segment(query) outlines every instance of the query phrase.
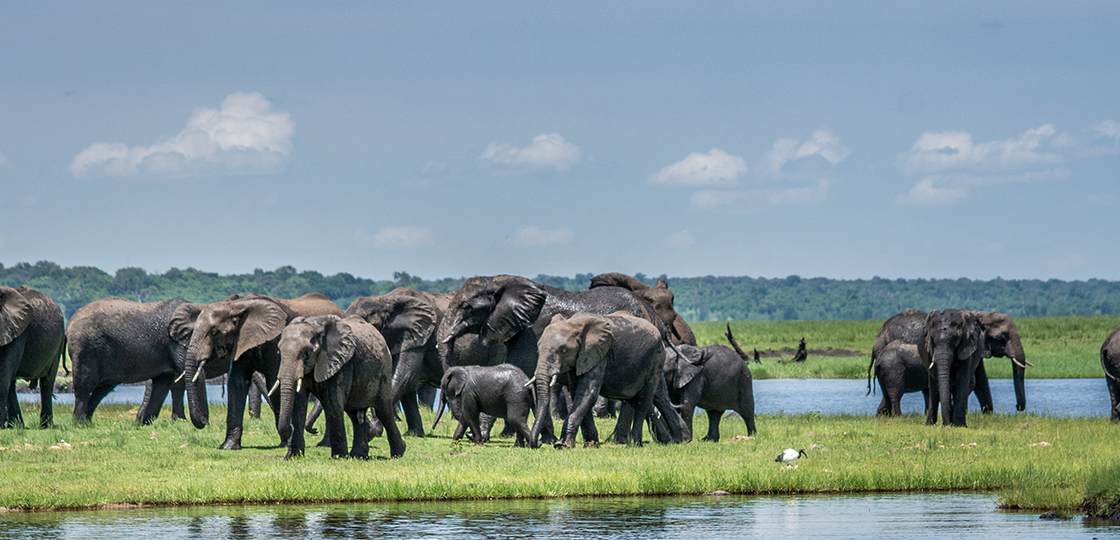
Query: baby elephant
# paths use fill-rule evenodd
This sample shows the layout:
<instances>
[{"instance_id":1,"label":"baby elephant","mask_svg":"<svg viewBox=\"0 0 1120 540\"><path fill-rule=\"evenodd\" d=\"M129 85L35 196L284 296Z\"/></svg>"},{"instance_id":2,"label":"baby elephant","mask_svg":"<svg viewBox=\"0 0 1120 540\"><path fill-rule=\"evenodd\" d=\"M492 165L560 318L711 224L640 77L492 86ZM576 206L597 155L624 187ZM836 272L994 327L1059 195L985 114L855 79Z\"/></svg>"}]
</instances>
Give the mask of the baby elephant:
<instances>
[{"instance_id":1,"label":"baby elephant","mask_svg":"<svg viewBox=\"0 0 1120 540\"><path fill-rule=\"evenodd\" d=\"M443 404L447 403L452 415L460 421L453 435L453 440L460 440L468 426L471 430L472 441L477 445L482 445L484 435L480 425L480 413L502 418L517 431L515 446L524 447L529 439L530 431L527 420L534 403L532 388L527 386L528 378L520 369L508 364L491 366L455 366L447 370L441 381L441 403L439 412L432 426L433 430L443 414Z\"/></svg>"}]
</instances>

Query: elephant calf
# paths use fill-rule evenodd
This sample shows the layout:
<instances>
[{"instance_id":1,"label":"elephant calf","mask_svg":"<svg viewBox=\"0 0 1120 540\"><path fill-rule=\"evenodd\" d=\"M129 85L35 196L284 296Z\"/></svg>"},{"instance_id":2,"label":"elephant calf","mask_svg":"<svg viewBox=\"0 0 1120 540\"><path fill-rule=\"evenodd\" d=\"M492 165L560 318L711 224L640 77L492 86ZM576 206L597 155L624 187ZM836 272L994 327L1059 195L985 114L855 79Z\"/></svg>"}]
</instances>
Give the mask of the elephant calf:
<instances>
[{"instance_id":1,"label":"elephant calf","mask_svg":"<svg viewBox=\"0 0 1120 540\"><path fill-rule=\"evenodd\" d=\"M929 404L929 376L919 354L917 346L899 341L894 341L885 346L878 354L874 367L874 372L882 392L882 399L876 414L880 416L901 415L900 401L904 393L922 391L927 409Z\"/></svg>"},{"instance_id":2,"label":"elephant calf","mask_svg":"<svg viewBox=\"0 0 1120 540\"><path fill-rule=\"evenodd\" d=\"M534 404L532 389L527 386L529 378L519 369L509 364L493 366L458 366L449 368L441 380L441 406L432 428L439 422L443 412L443 403L447 403L452 415L460 421L453 435L453 440L460 440L468 426L471 430L473 443L483 445L484 437L480 421L480 414L503 418L516 432L516 446L524 447L529 439L528 415Z\"/></svg>"},{"instance_id":3,"label":"elephant calf","mask_svg":"<svg viewBox=\"0 0 1120 540\"><path fill-rule=\"evenodd\" d=\"M708 412L709 430L704 440L718 442L720 438L719 426L724 410L734 410L744 421L750 435L755 435L754 407L752 377L748 364L749 357L739 354L723 345L700 347L685 345L676 345L677 350L667 349L664 371L670 399L677 404L688 431L692 433L692 415L697 406ZM730 338L730 328L727 333Z\"/></svg>"}]
</instances>

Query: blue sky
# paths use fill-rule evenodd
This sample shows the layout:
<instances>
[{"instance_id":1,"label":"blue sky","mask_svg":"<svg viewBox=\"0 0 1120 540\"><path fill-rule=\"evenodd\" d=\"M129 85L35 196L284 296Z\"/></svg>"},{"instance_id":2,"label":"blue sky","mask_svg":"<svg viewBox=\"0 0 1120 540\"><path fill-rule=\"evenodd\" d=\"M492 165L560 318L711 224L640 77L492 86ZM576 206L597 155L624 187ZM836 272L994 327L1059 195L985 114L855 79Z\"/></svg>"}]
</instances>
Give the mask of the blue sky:
<instances>
[{"instance_id":1,"label":"blue sky","mask_svg":"<svg viewBox=\"0 0 1120 540\"><path fill-rule=\"evenodd\" d=\"M0 215L0 263L47 261L107 269L137 266L156 273L178 266L234 274L282 266L387 280L398 269L427 278L503 273L568 275L615 271L675 276L729 275L810 277L1120 279L1120 251L1114 248L1120 197L1120 8L1115 2L1042 3L1036 2L639 3L481 4L288 3L59 2L6 4L0 8L0 183L7 205Z\"/></svg>"}]
</instances>

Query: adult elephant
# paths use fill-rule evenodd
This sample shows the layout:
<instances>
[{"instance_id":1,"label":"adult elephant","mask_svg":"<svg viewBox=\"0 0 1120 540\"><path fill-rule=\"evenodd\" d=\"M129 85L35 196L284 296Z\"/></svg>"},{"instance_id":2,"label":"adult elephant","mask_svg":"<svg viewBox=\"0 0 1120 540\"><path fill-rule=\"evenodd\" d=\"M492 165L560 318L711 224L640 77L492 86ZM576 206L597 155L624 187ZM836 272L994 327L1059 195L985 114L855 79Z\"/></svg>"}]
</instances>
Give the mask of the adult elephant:
<instances>
[{"instance_id":1,"label":"adult elephant","mask_svg":"<svg viewBox=\"0 0 1120 540\"><path fill-rule=\"evenodd\" d=\"M675 349L667 349L664 372L670 398L677 404L688 431L692 433L692 419L694 410L698 407L706 411L709 423L708 433L703 440L717 442L720 438L719 426L725 410L734 410L744 421L750 436L756 434L752 377L748 364L750 357L719 344L702 347L681 344ZM737 347L729 326L725 334L731 343Z\"/></svg>"},{"instance_id":2,"label":"adult elephant","mask_svg":"<svg viewBox=\"0 0 1120 540\"><path fill-rule=\"evenodd\" d=\"M988 347L985 358L992 356L1009 358L1012 362L1014 387L1016 396L1016 410L1024 411L1026 407L1025 384L1025 367L1031 365L1026 358L1020 335L1011 317L1003 313L967 310L961 310L974 314L983 329ZM871 377L879 355L884 348L894 340L906 344L919 345L918 337L925 325L928 313L913 309L900 312L884 322L875 339L868 371L868 394L872 392ZM989 380L982 360L975 370L975 379L974 391L983 413L991 413L994 409ZM908 374L907 377L921 377L925 375Z\"/></svg>"},{"instance_id":3,"label":"adult elephant","mask_svg":"<svg viewBox=\"0 0 1120 540\"><path fill-rule=\"evenodd\" d=\"M346 316L358 316L377 327L384 337L393 356L392 398L394 403L400 402L407 422L407 435L424 437L424 428L417 404L421 387L440 387L446 368L458 365L495 365L503 363L505 356L505 344L498 342L482 346L475 335L463 334L441 352L437 345L436 330L446 314L453 293L436 294L404 288L397 288L384 295L357 298L346 310Z\"/></svg>"},{"instance_id":4,"label":"adult elephant","mask_svg":"<svg viewBox=\"0 0 1120 540\"><path fill-rule=\"evenodd\" d=\"M205 306L188 302L182 298L150 303L139 303L123 298L111 297L97 300L78 309L71 318L66 330L68 349L73 367L74 403L74 419L80 423L88 423L101 400L119 384L151 381L144 402L137 415L137 423L149 425L159 414L168 392L172 391L172 414L174 418L185 418L183 405L185 382L182 378L186 363L186 354L192 337L195 319ZM207 377L221 376L211 370Z\"/></svg>"},{"instance_id":5,"label":"adult elephant","mask_svg":"<svg viewBox=\"0 0 1120 540\"><path fill-rule=\"evenodd\" d=\"M227 425L225 439L219 449L240 449L246 400L253 372L261 373L271 389L275 387L280 363L279 338L284 327L298 316L343 315L342 310L323 294L313 293L294 299L279 299L257 294L227 299L209 304L198 314L187 354L185 376L187 383L188 410L193 425L201 430L209 423L209 412L204 381L198 379L203 369L206 373L227 371ZM270 391L269 399L274 415L279 423L279 396ZM282 438L281 445L288 441Z\"/></svg>"},{"instance_id":6,"label":"adult elephant","mask_svg":"<svg viewBox=\"0 0 1120 540\"><path fill-rule=\"evenodd\" d=\"M668 326L671 331L674 343L697 346L697 342L691 328L676 311L674 305L674 295L663 278L659 278L655 287L651 287L631 276L620 273L605 273L592 277L590 287L614 286L628 289L650 304L661 320Z\"/></svg>"},{"instance_id":7,"label":"adult elephant","mask_svg":"<svg viewBox=\"0 0 1120 540\"><path fill-rule=\"evenodd\" d=\"M298 317L283 329L279 343L281 358L279 373L280 398L278 428L282 437L290 441L285 459L304 454L303 424L309 391L323 403L332 457L347 456L343 413L350 417L353 428L353 443L348 456L367 459L370 424L366 413L371 406L384 427L391 457L400 457L404 453L406 446L396 425L390 396L392 372L392 357L384 339L375 327L358 317L341 318L333 314L315 317Z\"/></svg>"},{"instance_id":8,"label":"adult elephant","mask_svg":"<svg viewBox=\"0 0 1120 540\"><path fill-rule=\"evenodd\" d=\"M620 310L654 323L664 341L670 342L669 331L650 305L626 288L607 286L578 291L569 291L537 283L520 276L498 275L472 277L452 296L448 310L438 329L437 341L442 348L458 337L469 332L479 334L479 344L504 343L507 347L506 362L517 367L530 377L535 373L539 357L538 340L555 315L570 317L578 313L610 314ZM666 419L673 441L683 440L682 423L664 392L660 392L654 404ZM545 423L541 431L548 441L555 440L550 418L543 414Z\"/></svg>"},{"instance_id":9,"label":"adult elephant","mask_svg":"<svg viewBox=\"0 0 1120 540\"><path fill-rule=\"evenodd\" d=\"M1109 390L1111 401L1111 423L1120 422L1120 327L1112 331L1102 344L1100 355L1102 367L1105 373L1107 386Z\"/></svg>"},{"instance_id":10,"label":"adult elephant","mask_svg":"<svg viewBox=\"0 0 1120 540\"><path fill-rule=\"evenodd\" d=\"M926 322L919 339L918 351L928 373L930 394L927 412L927 425L936 425L939 404L944 425L966 426L968 400L975 370L987 352L985 335L976 313L965 310L948 309L944 311L934 310L927 315Z\"/></svg>"},{"instance_id":11,"label":"adult elephant","mask_svg":"<svg viewBox=\"0 0 1120 540\"><path fill-rule=\"evenodd\" d=\"M624 312L618 312L608 315L581 313L569 318L556 314L539 339L539 358L534 375L536 390L536 416L530 439L532 447L538 446L537 440L549 416L549 389L558 385L567 386L572 396L571 412L564 422L557 447L574 447L575 433L582 425L586 439L595 429L593 416L589 414L599 395L628 402L635 411L632 422L617 429L627 432L626 442L641 446L644 420L650 414L658 385L662 384L665 355L661 332L649 321Z\"/></svg>"},{"instance_id":12,"label":"adult elephant","mask_svg":"<svg viewBox=\"0 0 1120 540\"><path fill-rule=\"evenodd\" d=\"M22 284L19 288L0 287L0 428L9 428L23 423L14 381L18 378L30 381L33 389L37 384L40 392L40 427L45 428L53 424L53 396L55 379L65 346L62 311L48 295Z\"/></svg>"}]
</instances>

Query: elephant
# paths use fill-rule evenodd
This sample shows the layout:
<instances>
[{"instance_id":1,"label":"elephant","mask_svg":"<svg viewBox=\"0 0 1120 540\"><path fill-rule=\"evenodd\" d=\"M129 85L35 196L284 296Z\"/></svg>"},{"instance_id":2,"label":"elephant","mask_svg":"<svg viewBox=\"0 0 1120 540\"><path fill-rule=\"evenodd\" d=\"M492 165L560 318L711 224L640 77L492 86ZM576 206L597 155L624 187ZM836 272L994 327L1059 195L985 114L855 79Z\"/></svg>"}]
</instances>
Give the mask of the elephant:
<instances>
[{"instance_id":1,"label":"elephant","mask_svg":"<svg viewBox=\"0 0 1120 540\"><path fill-rule=\"evenodd\" d=\"M988 348L985 358L990 356L1007 357L1012 360L1013 380L1016 397L1016 410L1024 411L1026 407L1025 384L1025 367L1034 365L1027 361L1019 333L1011 317L1003 313L967 310L963 310L977 317L984 331ZM884 322L875 339L868 371L868 394L872 393L871 376L879 354L892 341L918 345L919 341L918 337L925 325L927 313L912 309L900 312ZM975 380L974 391L979 402L983 413L991 413L994 409L990 385L982 359L975 371Z\"/></svg>"},{"instance_id":2,"label":"elephant","mask_svg":"<svg viewBox=\"0 0 1120 540\"><path fill-rule=\"evenodd\" d=\"M53 426L53 398L55 381L66 343L62 311L50 296L22 284L19 288L0 287L0 428L10 428L24 423L15 389L16 378L30 380L32 389L38 386L40 394L40 428Z\"/></svg>"},{"instance_id":3,"label":"elephant","mask_svg":"<svg viewBox=\"0 0 1120 540\"><path fill-rule=\"evenodd\" d=\"M287 459L304 454L305 447L303 431L309 391L323 404L332 457L345 457L347 453L343 413L350 417L353 428L353 442L348 456L368 460L370 438L367 412L370 407L383 425L393 459L402 456L407 447L396 425L391 398L392 382L392 356L383 336L375 327L359 317L342 318L335 315L296 318L283 329L279 344L281 358L278 375L280 394L278 429L288 442Z\"/></svg>"},{"instance_id":4,"label":"elephant","mask_svg":"<svg viewBox=\"0 0 1120 540\"><path fill-rule=\"evenodd\" d=\"M442 348L466 332L479 333L479 344L506 343L506 362L518 367L529 377L536 372L539 357L538 340L555 315L572 316L579 313L607 314L624 311L655 324L664 343L671 343L670 332L651 306L626 288L607 286L578 291L569 291L533 282L521 276L500 275L470 277L450 300L450 306L437 331L437 342ZM659 392L656 405L666 419L673 442L683 440L682 421L663 392ZM536 417L543 420L542 433L547 441L554 441L551 419L543 413ZM537 401L543 397L538 392Z\"/></svg>"},{"instance_id":5,"label":"elephant","mask_svg":"<svg viewBox=\"0 0 1120 540\"><path fill-rule=\"evenodd\" d=\"M674 295L669 289L664 279L658 278L656 287L651 287L637 279L623 273L606 273L595 276L591 279L590 288L605 286L615 286L628 289L647 302L671 331L674 343L679 344L698 345L695 337L690 327L676 311L674 307Z\"/></svg>"},{"instance_id":6,"label":"elephant","mask_svg":"<svg viewBox=\"0 0 1120 540\"><path fill-rule=\"evenodd\" d=\"M459 422L452 439L457 440L461 439L467 428L471 428L472 440L476 445L482 445L484 441L480 421L480 413L502 418L515 429L517 434L515 446L520 447L525 446L531 434L528 424L528 415L535 405L533 393L529 380L521 370L508 364L492 366L453 366L446 371L441 381L440 406L432 428L440 421L446 403L452 414Z\"/></svg>"},{"instance_id":7,"label":"elephant","mask_svg":"<svg viewBox=\"0 0 1120 540\"><path fill-rule=\"evenodd\" d=\"M878 416L901 415L900 403L903 393L922 391L927 411L929 404L929 376L915 345L898 340L891 342L879 351L874 370L883 396L876 413Z\"/></svg>"},{"instance_id":8,"label":"elephant","mask_svg":"<svg viewBox=\"0 0 1120 540\"><path fill-rule=\"evenodd\" d=\"M703 440L716 442L720 440L719 426L725 410L732 409L745 421L749 436L756 434L752 378L748 364L750 357L739 353L721 344L700 347L682 344L676 349L667 349L664 372L670 398L678 407L688 431L692 433L692 419L695 408L700 407L708 413L709 429ZM729 326L726 335L733 341Z\"/></svg>"},{"instance_id":9,"label":"elephant","mask_svg":"<svg viewBox=\"0 0 1120 540\"><path fill-rule=\"evenodd\" d=\"M279 423L279 397L274 395L280 362L279 340L283 328L297 316L343 315L342 310L326 296L314 292L295 299L280 299L255 294L242 297L233 297L206 305L198 315L187 353L184 375L187 382L188 409L192 423L197 428L202 429L210 422L204 382L198 380L201 373L228 371L227 412L226 436L219 449L240 449L246 400L253 373L258 372L263 375L270 389L268 398L275 417ZM281 445L286 444L286 439L282 438Z\"/></svg>"},{"instance_id":10,"label":"elephant","mask_svg":"<svg viewBox=\"0 0 1120 540\"><path fill-rule=\"evenodd\" d=\"M628 424L621 415L616 433L622 430L628 432L626 442L641 446L644 420L650 415L658 385L663 383L663 371L666 355L661 332L653 323L625 312L617 312L607 315L580 313L569 318L560 314L554 315L542 334L539 343L539 358L533 379L536 392L536 415L530 441L534 448L540 445L537 440L548 418L550 388L563 383L572 394L572 410L563 424L557 447L573 447L577 428L583 427L585 444L595 431L594 418L589 414L598 396L629 402L635 411Z\"/></svg>"},{"instance_id":11,"label":"elephant","mask_svg":"<svg viewBox=\"0 0 1120 540\"><path fill-rule=\"evenodd\" d=\"M346 316L359 316L380 330L392 352L394 368L392 394L394 403L400 402L405 415L408 436L424 437L424 430L417 402L427 401L427 407L433 406L430 395L421 389L439 387L446 368L453 365L497 365L505 360L505 344L493 343L486 346L480 345L476 336L463 334L450 346L444 348L442 356L436 341L436 330L446 311L453 293L435 294L401 287L381 296L359 297L346 310Z\"/></svg>"},{"instance_id":12,"label":"elephant","mask_svg":"<svg viewBox=\"0 0 1120 540\"><path fill-rule=\"evenodd\" d=\"M186 353L193 333L194 321L205 305L188 302L182 298L149 303L139 303L120 297L98 299L78 309L70 319L66 332L68 348L73 368L74 402L74 419L79 423L88 423L101 400L119 384L151 381L136 419L139 424L147 425L157 418L168 392L172 392L172 418L185 418L183 404L185 383L181 377L185 368ZM222 374L209 371L206 375L211 378Z\"/></svg>"},{"instance_id":13,"label":"elephant","mask_svg":"<svg viewBox=\"0 0 1120 540\"><path fill-rule=\"evenodd\" d=\"M1102 344L1100 355L1102 367L1106 376L1106 380L1111 400L1111 423L1120 422L1120 326L1111 332Z\"/></svg>"},{"instance_id":14,"label":"elephant","mask_svg":"<svg viewBox=\"0 0 1120 540\"><path fill-rule=\"evenodd\" d=\"M936 425L939 404L944 424L965 427L969 393L974 382L974 373L982 360L988 352L984 330L976 313L966 310L948 309L944 311L933 310L927 316L925 325L919 338L918 351L921 359L928 372L929 394L927 413L927 425Z\"/></svg>"}]
</instances>

